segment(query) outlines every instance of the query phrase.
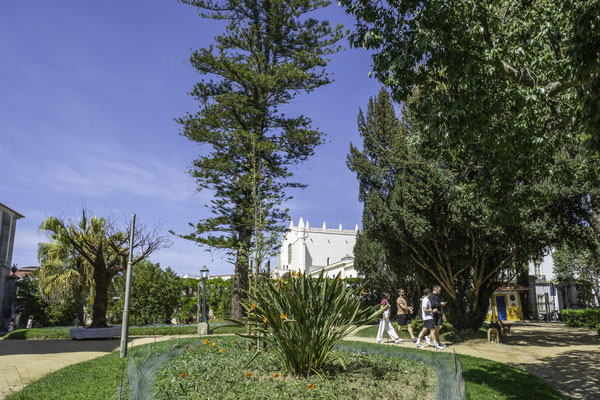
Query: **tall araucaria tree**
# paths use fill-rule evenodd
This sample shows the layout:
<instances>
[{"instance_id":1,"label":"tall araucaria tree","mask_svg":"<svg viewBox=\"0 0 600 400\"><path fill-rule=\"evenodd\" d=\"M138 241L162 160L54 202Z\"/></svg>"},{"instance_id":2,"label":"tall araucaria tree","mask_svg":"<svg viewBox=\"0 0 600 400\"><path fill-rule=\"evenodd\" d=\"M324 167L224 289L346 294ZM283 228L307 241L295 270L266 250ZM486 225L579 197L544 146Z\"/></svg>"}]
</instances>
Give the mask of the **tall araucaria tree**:
<instances>
[{"instance_id":1,"label":"tall araucaria tree","mask_svg":"<svg viewBox=\"0 0 600 400\"><path fill-rule=\"evenodd\" d=\"M190 92L200 103L199 110L179 119L182 134L192 141L206 146L204 151L193 163L190 173L196 180L199 190L209 189L213 196L210 207L213 215L192 225L194 232L180 236L194 241L210 250L224 250L236 266L231 311L232 318L241 318L244 312L240 304L248 287L249 254L267 254L276 244L269 238L270 232L282 230L282 221L287 220L287 210L280 208L284 201L290 198L286 191L290 188L301 188L306 186L292 180L291 167L313 155L315 147L323 142L323 134L311 126L311 120L303 115L292 117L283 112L299 93L308 93L331 82L325 71L329 55L339 50L337 43L343 36L341 25L333 28L326 22L308 16L331 3L323 0L180 0L184 3L195 7L203 18L228 21L224 33L215 37L215 45L192 52L190 63L203 77ZM256 244L272 248L253 249Z\"/></svg>"},{"instance_id":2,"label":"tall araucaria tree","mask_svg":"<svg viewBox=\"0 0 600 400\"><path fill-rule=\"evenodd\" d=\"M115 276L126 269L128 260L130 231L129 226L125 228L116 227L116 222L106 218L94 216L89 217L87 212L83 209L81 217L78 221L68 221L55 217L49 217L42 222L40 230L48 234L51 240L51 244L41 244L39 256L41 260L51 261L56 260L55 256L60 254L62 263L80 264L82 272L68 274L68 278L73 280L73 285L80 285L85 273L91 275L94 299L92 313L92 328L107 327L106 320L109 288ZM158 235L158 230L146 231L143 226L137 226L135 231L133 244L134 254L133 265L145 259L151 254L167 244L166 240ZM49 246L56 247L48 254ZM64 247L63 251L58 250L57 247ZM42 269L47 267L42 263ZM71 258L70 262L64 259Z\"/></svg>"},{"instance_id":3,"label":"tall araucaria tree","mask_svg":"<svg viewBox=\"0 0 600 400\"><path fill-rule=\"evenodd\" d=\"M481 169L479 165L464 162L458 158L451 162L421 150L422 136L410 113L410 101L403 110L404 124L397 119L387 93L383 89L376 98L369 101L366 115L359 114L358 123L363 142L363 151L351 145L348 166L356 173L359 183L359 198L364 203L363 220L363 237L382 245L385 250L388 268L403 278L409 276L430 284L437 283L443 288L448 301L445 311L450 323L458 330L475 330L480 327L487 312L489 298L493 291L517 272L516 266L521 265L533 256L541 255L545 247L569 237L573 240L587 230L583 219L589 210L587 191L582 183L583 175L577 175L579 148L575 145L557 150L551 161L557 175L570 175L570 185L565 177L556 181L542 173L521 184L518 190L506 196L525 196L536 200L521 207L520 223L509 225L496 225L488 223L496 209L489 201L476 195L472 188ZM357 264L363 257L357 254Z\"/></svg>"}]
</instances>

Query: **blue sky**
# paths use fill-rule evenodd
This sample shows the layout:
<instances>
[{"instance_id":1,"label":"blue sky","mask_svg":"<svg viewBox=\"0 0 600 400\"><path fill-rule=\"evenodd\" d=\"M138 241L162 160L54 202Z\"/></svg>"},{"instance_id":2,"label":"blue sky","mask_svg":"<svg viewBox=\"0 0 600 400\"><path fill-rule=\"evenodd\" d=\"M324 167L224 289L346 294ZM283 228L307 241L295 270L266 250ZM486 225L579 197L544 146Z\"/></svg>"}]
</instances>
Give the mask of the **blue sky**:
<instances>
[{"instance_id":1,"label":"blue sky","mask_svg":"<svg viewBox=\"0 0 600 400\"><path fill-rule=\"evenodd\" d=\"M194 8L169 0L107 0L100 2L62 0L54 2L29 0L0 2L0 140L0 202L27 216L18 222L13 259L20 266L37 265L36 244L46 238L37 229L47 216L77 217L82 205L100 215L112 215L125 225L134 211L139 221L150 227L161 222L163 234L169 236L168 230L184 233L190 232L187 224L206 216L209 193L196 191L194 180L185 172L202 149L181 136L175 118L196 110L198 105L187 93L200 77L187 61L192 49L209 46L214 36L222 31L221 23L198 18ZM335 82L295 101L289 109L313 118L313 123L327 134L327 143L317 150L315 157L295 170L298 181L309 184L308 189L293 192L294 198L287 204L296 224L301 215L314 226L321 226L325 219L329 227L353 228L361 219L362 208L357 199L357 182L345 164L350 142L359 143L356 121L357 112L381 87L376 80L367 78L371 64L369 53L351 48L345 43L346 51L333 56L329 68ZM222 253L210 253L188 241L171 236L173 245L154 254L150 259L181 274L194 273L205 263L215 274L232 273L233 269ZM320 17L352 28L352 19L335 4L319 13Z\"/></svg>"}]
</instances>

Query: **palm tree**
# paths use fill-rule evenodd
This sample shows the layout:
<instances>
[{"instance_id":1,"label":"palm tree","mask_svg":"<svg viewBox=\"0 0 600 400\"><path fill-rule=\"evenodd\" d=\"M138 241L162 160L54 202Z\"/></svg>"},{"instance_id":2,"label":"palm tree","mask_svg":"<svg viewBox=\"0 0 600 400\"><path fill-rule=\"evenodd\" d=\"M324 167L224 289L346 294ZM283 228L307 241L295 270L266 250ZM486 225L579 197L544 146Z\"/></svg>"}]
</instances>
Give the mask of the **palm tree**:
<instances>
[{"instance_id":1,"label":"palm tree","mask_svg":"<svg viewBox=\"0 0 600 400\"><path fill-rule=\"evenodd\" d=\"M65 221L56 217L50 217L43 221L40 230L46 232L55 240L61 249L56 250L56 257L50 257L54 260L61 260L56 266L48 268L49 281L56 282L57 288L68 290L78 286L82 289L86 287L93 288L94 298L92 313L92 327L107 327L106 318L108 306L108 291L114 277L126 268L129 249L129 233L128 228L122 229L117 228L114 222L102 217L88 217L86 210L82 210L82 217L77 221ZM133 247L138 253L131 263L135 264L146 258L153 252L164 246L166 242L164 238L157 236L158 229L146 233L143 227L135 231ZM42 256L47 250L42 246ZM65 263L66 258L71 261Z\"/></svg>"},{"instance_id":2,"label":"palm tree","mask_svg":"<svg viewBox=\"0 0 600 400\"><path fill-rule=\"evenodd\" d=\"M51 230L52 226L46 227L42 223L42 227L49 236L50 243L39 243L38 248L38 256L40 267L38 274L40 290L44 298L51 302L65 303L75 296L77 303L77 317L81 324L85 324L84 307L87 300L94 287L93 274L90 266L75 250L60 232Z\"/></svg>"}]
</instances>

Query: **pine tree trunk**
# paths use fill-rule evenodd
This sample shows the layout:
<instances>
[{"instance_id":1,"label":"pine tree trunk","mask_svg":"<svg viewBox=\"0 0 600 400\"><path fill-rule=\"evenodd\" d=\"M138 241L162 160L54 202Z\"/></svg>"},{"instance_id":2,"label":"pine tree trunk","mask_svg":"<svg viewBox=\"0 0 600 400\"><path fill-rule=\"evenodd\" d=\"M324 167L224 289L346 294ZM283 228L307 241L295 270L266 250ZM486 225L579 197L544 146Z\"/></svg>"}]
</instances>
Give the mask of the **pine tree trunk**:
<instances>
[{"instance_id":1,"label":"pine tree trunk","mask_svg":"<svg viewBox=\"0 0 600 400\"><path fill-rule=\"evenodd\" d=\"M248 234L246 242L241 240L243 248L237 252L235 264L235 271L231 306L230 313L230 318L240 319L245 317L245 310L240 301L246 298L246 292L248 289L248 270L249 266L248 261L248 257L250 245L250 237Z\"/></svg>"},{"instance_id":2,"label":"pine tree trunk","mask_svg":"<svg viewBox=\"0 0 600 400\"><path fill-rule=\"evenodd\" d=\"M92 328L108 327L107 326L106 320L108 304L108 291L110 283L110 279L108 273L104 264L95 266L94 271L95 295L93 307Z\"/></svg>"}]
</instances>

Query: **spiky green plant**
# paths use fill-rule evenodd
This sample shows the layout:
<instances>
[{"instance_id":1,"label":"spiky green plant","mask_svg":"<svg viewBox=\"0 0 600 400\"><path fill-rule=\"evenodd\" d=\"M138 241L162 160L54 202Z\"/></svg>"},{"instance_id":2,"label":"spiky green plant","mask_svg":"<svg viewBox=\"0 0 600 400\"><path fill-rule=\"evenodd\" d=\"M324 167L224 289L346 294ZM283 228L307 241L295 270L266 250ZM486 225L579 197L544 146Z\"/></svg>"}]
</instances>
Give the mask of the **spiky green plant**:
<instances>
[{"instance_id":1,"label":"spiky green plant","mask_svg":"<svg viewBox=\"0 0 600 400\"><path fill-rule=\"evenodd\" d=\"M261 340L269 350L277 354L283 369L295 375L307 376L313 373L321 373L335 345L354 329L377 318L382 311L376 306L364 307L361 297L364 293L364 286L353 288L349 287L339 278L329 279L321 273L316 279L295 273L278 281L263 280L259 285L256 294L250 292L248 301L242 303L246 309L249 323L257 324L252 335L239 335Z\"/></svg>"}]
</instances>

